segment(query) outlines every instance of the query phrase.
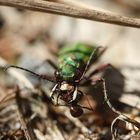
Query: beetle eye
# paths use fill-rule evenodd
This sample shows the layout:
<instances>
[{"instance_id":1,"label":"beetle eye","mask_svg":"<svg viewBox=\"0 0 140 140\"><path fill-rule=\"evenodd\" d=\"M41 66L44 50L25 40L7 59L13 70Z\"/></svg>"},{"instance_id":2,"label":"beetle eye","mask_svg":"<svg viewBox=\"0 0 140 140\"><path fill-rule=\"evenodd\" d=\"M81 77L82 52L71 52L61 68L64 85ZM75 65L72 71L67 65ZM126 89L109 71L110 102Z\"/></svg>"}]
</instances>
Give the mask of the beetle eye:
<instances>
[{"instance_id":1,"label":"beetle eye","mask_svg":"<svg viewBox=\"0 0 140 140\"><path fill-rule=\"evenodd\" d=\"M83 113L83 109L81 107L77 106L71 106L70 108L70 112L73 117L80 117Z\"/></svg>"}]
</instances>

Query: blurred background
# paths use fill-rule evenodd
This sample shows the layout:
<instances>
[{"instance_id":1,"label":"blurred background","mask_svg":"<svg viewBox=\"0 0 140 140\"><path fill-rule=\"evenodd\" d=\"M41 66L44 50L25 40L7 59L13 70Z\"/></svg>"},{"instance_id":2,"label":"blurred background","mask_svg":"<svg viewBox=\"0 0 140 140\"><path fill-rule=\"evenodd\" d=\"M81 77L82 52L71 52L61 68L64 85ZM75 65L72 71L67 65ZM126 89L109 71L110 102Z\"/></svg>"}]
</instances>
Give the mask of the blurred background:
<instances>
[{"instance_id":1,"label":"blurred background","mask_svg":"<svg viewBox=\"0 0 140 140\"><path fill-rule=\"evenodd\" d=\"M121 97L120 101L127 104L140 109L140 30L136 28L126 27L91 21L62 16L30 11L22 9L20 9L0 6L0 65L7 64L12 64L24 67L33 70L35 66L39 65L44 60L48 58L52 60L57 64L57 57L52 53L58 51L60 46L64 44L80 42L84 42L90 44L95 44L99 46L107 47L107 49L100 61L100 64L104 64L109 63L116 67L120 73L115 74L111 70L104 72L104 77L110 79L106 82L108 91L114 94L112 98L116 99L117 97ZM96 9L114 12L121 15L133 17L140 18L140 0L84 0L76 0L78 1L91 6ZM5 85L12 86L19 83L18 81L11 79L9 75L6 76L3 71L1 71L0 82L0 96L3 96L5 93ZM51 68L42 67L44 68L38 70L37 72L46 73L53 73ZM31 75L31 81L36 84L36 82Z\"/></svg>"}]
</instances>

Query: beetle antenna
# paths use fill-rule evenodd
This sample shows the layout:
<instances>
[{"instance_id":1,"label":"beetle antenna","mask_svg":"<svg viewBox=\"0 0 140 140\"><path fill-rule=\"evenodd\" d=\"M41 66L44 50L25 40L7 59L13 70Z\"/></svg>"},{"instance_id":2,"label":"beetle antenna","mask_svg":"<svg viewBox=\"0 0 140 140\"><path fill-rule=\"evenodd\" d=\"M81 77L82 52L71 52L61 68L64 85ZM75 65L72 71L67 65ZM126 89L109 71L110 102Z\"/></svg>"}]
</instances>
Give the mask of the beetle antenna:
<instances>
[{"instance_id":1,"label":"beetle antenna","mask_svg":"<svg viewBox=\"0 0 140 140\"><path fill-rule=\"evenodd\" d=\"M5 71L6 71L10 68L14 68L18 69L29 72L30 73L40 78L41 79L49 81L55 83L56 82L53 78L46 75L44 75L38 74L32 71L22 67L11 65L10 66L6 66L4 70Z\"/></svg>"}]
</instances>

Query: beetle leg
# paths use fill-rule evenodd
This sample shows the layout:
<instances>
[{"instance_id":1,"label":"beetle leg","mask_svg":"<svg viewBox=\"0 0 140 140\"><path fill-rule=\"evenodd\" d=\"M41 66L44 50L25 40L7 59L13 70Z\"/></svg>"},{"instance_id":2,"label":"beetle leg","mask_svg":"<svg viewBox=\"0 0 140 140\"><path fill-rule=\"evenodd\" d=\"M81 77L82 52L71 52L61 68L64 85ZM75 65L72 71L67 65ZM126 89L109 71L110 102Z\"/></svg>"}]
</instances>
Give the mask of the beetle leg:
<instances>
[{"instance_id":1,"label":"beetle leg","mask_svg":"<svg viewBox=\"0 0 140 140\"><path fill-rule=\"evenodd\" d=\"M53 88L50 94L51 101L52 100L54 100L54 96L56 89L58 85L57 83ZM57 106L59 105L58 100L61 95L61 93L58 93L57 98L56 96L56 101L53 101L54 105Z\"/></svg>"},{"instance_id":2,"label":"beetle leg","mask_svg":"<svg viewBox=\"0 0 140 140\"><path fill-rule=\"evenodd\" d=\"M47 63L53 68L56 70L57 70L57 66L56 65L52 60L48 59L45 60L38 65L34 67L36 68L34 69L38 69L38 68L46 63Z\"/></svg>"},{"instance_id":3,"label":"beetle leg","mask_svg":"<svg viewBox=\"0 0 140 140\"><path fill-rule=\"evenodd\" d=\"M104 99L107 104L111 109L111 110L119 115L122 114L122 113L116 110L113 106L109 100L109 98L107 94L106 89L105 80L103 78L99 78L99 79L92 81L91 84L94 85L100 83L102 84L103 88Z\"/></svg>"},{"instance_id":4,"label":"beetle leg","mask_svg":"<svg viewBox=\"0 0 140 140\"><path fill-rule=\"evenodd\" d=\"M56 99L56 104L54 104L58 106L59 105L58 100L61 95L61 93L59 93Z\"/></svg>"},{"instance_id":5,"label":"beetle leg","mask_svg":"<svg viewBox=\"0 0 140 140\"><path fill-rule=\"evenodd\" d=\"M81 108L86 109L92 111L94 110L88 107L84 106L83 106L79 104L75 104L75 106L77 106ZM60 106L71 107L71 104L57 104L57 106Z\"/></svg>"},{"instance_id":6,"label":"beetle leg","mask_svg":"<svg viewBox=\"0 0 140 140\"><path fill-rule=\"evenodd\" d=\"M72 100L69 101L69 103L70 103L76 100L77 96L77 87L76 87L74 92L73 95Z\"/></svg>"},{"instance_id":7,"label":"beetle leg","mask_svg":"<svg viewBox=\"0 0 140 140\"><path fill-rule=\"evenodd\" d=\"M85 95L82 91L78 90L77 91L77 95L75 99L75 101L74 99L71 103L71 105L81 107L81 108L93 111L93 108L90 103L88 99L88 97L87 99L89 106L90 107L83 106L77 103L83 98L81 97L86 96L87 97L86 94Z\"/></svg>"},{"instance_id":8,"label":"beetle leg","mask_svg":"<svg viewBox=\"0 0 140 140\"><path fill-rule=\"evenodd\" d=\"M83 80L80 85L85 85L91 82L92 81L91 78L92 76L97 74L105 70L110 67L111 68L112 68L118 71L116 68L109 63L105 64L104 64L100 66L99 66L86 77L83 78ZM98 80L98 79L97 78L97 80ZM96 83L96 80L95 81Z\"/></svg>"},{"instance_id":9,"label":"beetle leg","mask_svg":"<svg viewBox=\"0 0 140 140\"><path fill-rule=\"evenodd\" d=\"M50 94L50 98L53 99L55 98L52 96L54 96L54 92L55 92L58 85L57 83L53 88Z\"/></svg>"},{"instance_id":10,"label":"beetle leg","mask_svg":"<svg viewBox=\"0 0 140 140\"><path fill-rule=\"evenodd\" d=\"M110 102L109 98L107 94L105 82L105 80L103 78L100 80L103 86L103 90L104 98L105 101L111 109L112 111L120 115L122 113L118 111L117 111Z\"/></svg>"},{"instance_id":11,"label":"beetle leg","mask_svg":"<svg viewBox=\"0 0 140 140\"><path fill-rule=\"evenodd\" d=\"M117 70L116 68L109 63L105 64L104 64L98 67L92 72L91 72L87 78L87 79L98 73L99 73L105 70L110 67Z\"/></svg>"},{"instance_id":12,"label":"beetle leg","mask_svg":"<svg viewBox=\"0 0 140 140\"><path fill-rule=\"evenodd\" d=\"M84 95L86 96L82 91L78 90L77 101L78 102L82 99Z\"/></svg>"}]
</instances>

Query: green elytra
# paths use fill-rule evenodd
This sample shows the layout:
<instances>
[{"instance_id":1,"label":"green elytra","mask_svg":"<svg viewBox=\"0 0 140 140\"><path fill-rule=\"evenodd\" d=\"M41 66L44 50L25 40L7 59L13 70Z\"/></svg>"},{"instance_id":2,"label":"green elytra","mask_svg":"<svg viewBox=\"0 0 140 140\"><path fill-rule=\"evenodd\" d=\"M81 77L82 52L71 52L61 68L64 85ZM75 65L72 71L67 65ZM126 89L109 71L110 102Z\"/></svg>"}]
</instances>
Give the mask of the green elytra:
<instances>
[{"instance_id":1,"label":"green elytra","mask_svg":"<svg viewBox=\"0 0 140 140\"><path fill-rule=\"evenodd\" d=\"M58 59L59 65L59 69L60 75L62 80L70 81L79 80L82 75L89 60L93 52L93 56L94 54L94 53L97 47L95 46L93 46L81 43L77 43L77 44L69 46L66 46L61 49L59 53Z\"/></svg>"}]
</instances>

